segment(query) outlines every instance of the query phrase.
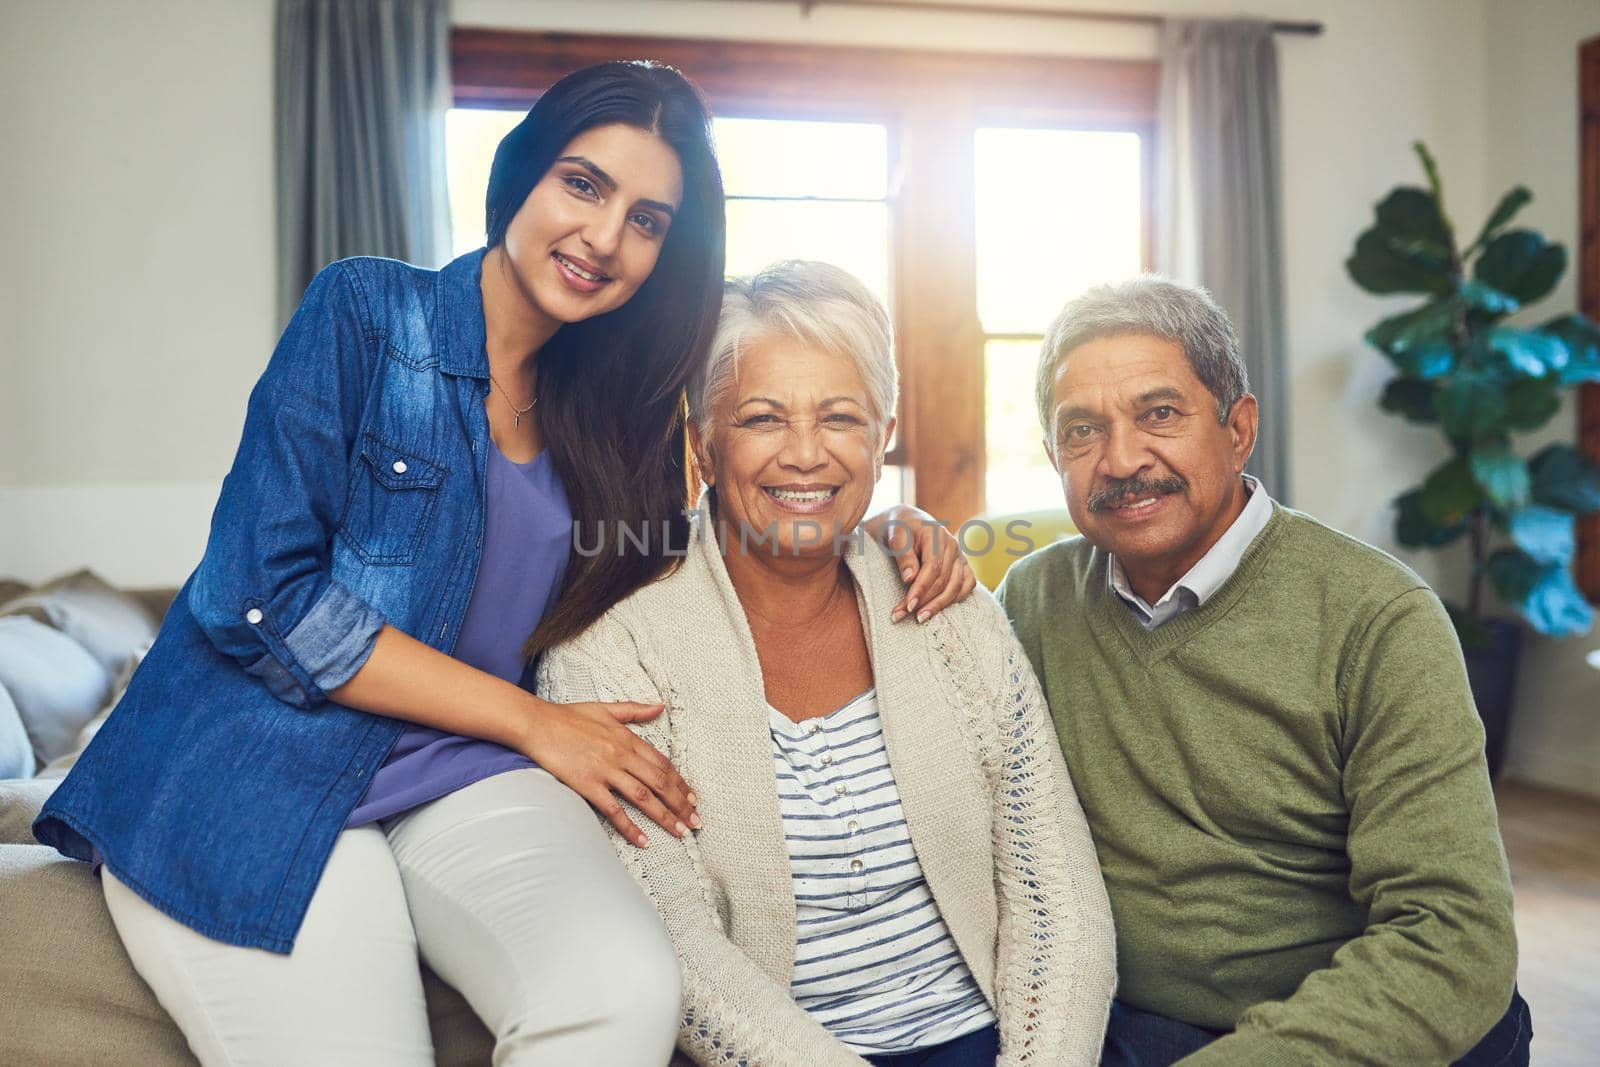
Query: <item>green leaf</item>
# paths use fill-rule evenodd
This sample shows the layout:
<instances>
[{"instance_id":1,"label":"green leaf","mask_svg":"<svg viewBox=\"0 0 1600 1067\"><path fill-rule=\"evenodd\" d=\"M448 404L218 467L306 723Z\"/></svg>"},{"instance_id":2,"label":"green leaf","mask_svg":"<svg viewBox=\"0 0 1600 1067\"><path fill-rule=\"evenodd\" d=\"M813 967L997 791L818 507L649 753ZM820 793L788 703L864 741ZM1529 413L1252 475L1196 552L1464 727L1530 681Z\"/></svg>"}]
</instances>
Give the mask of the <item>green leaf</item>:
<instances>
[{"instance_id":1,"label":"green leaf","mask_svg":"<svg viewBox=\"0 0 1600 1067\"><path fill-rule=\"evenodd\" d=\"M1431 380L1448 374L1454 369L1456 361L1455 353L1451 346L1441 343L1432 343L1404 349L1394 360L1408 376L1425 381Z\"/></svg>"},{"instance_id":2,"label":"green leaf","mask_svg":"<svg viewBox=\"0 0 1600 1067\"><path fill-rule=\"evenodd\" d=\"M1568 353L1565 345L1554 335L1538 331L1499 327L1489 331L1487 340L1490 350L1502 358L1506 367L1514 373L1533 378L1540 378L1566 361Z\"/></svg>"},{"instance_id":3,"label":"green leaf","mask_svg":"<svg viewBox=\"0 0 1600 1067\"><path fill-rule=\"evenodd\" d=\"M1532 499L1541 504L1580 514L1600 511L1600 469L1570 445L1554 444L1542 450L1529 460L1529 469L1532 481Z\"/></svg>"},{"instance_id":4,"label":"green leaf","mask_svg":"<svg viewBox=\"0 0 1600 1067\"><path fill-rule=\"evenodd\" d=\"M1532 195L1526 187L1519 185L1504 195L1492 212L1472 247L1477 248L1487 245L1498 233L1518 212L1532 200Z\"/></svg>"},{"instance_id":5,"label":"green leaf","mask_svg":"<svg viewBox=\"0 0 1600 1067\"><path fill-rule=\"evenodd\" d=\"M1503 510L1521 506L1527 499L1530 488L1530 480L1526 464L1503 443L1475 448L1470 455L1469 460L1474 478L1492 503Z\"/></svg>"},{"instance_id":6,"label":"green leaf","mask_svg":"<svg viewBox=\"0 0 1600 1067\"><path fill-rule=\"evenodd\" d=\"M1413 548L1430 547L1440 547L1453 541L1466 532L1468 526L1464 523L1440 525L1433 522L1423 513L1421 505L1422 490L1414 490L1399 497L1395 502L1397 509L1395 529L1398 542L1404 546Z\"/></svg>"},{"instance_id":7,"label":"green leaf","mask_svg":"<svg viewBox=\"0 0 1600 1067\"><path fill-rule=\"evenodd\" d=\"M1600 382L1600 327L1582 315L1570 314L1551 320L1540 329L1558 339L1566 348L1566 357L1557 368L1559 379L1563 384L1575 384L1583 382Z\"/></svg>"},{"instance_id":8,"label":"green leaf","mask_svg":"<svg viewBox=\"0 0 1600 1067\"><path fill-rule=\"evenodd\" d=\"M1424 482L1419 503L1421 513L1428 521L1440 526L1450 526L1464 521L1470 511L1482 502L1483 496L1466 458L1458 456L1435 469Z\"/></svg>"},{"instance_id":9,"label":"green leaf","mask_svg":"<svg viewBox=\"0 0 1600 1067\"><path fill-rule=\"evenodd\" d=\"M1460 283L1458 291L1464 301L1472 308L1496 317L1512 313L1519 309L1520 303L1514 297L1480 281L1465 279Z\"/></svg>"},{"instance_id":10,"label":"green leaf","mask_svg":"<svg viewBox=\"0 0 1600 1067\"><path fill-rule=\"evenodd\" d=\"M1427 177L1430 190L1443 218L1443 197L1442 182L1433 156L1424 143L1419 140L1412 143L1413 151L1417 154Z\"/></svg>"},{"instance_id":11,"label":"green leaf","mask_svg":"<svg viewBox=\"0 0 1600 1067\"><path fill-rule=\"evenodd\" d=\"M1530 505L1511 512L1507 528L1512 541L1533 559L1542 564L1568 564L1575 553L1575 520L1571 514L1539 505Z\"/></svg>"},{"instance_id":12,"label":"green leaf","mask_svg":"<svg viewBox=\"0 0 1600 1067\"><path fill-rule=\"evenodd\" d=\"M1376 348L1391 355L1426 345L1448 344L1459 305L1454 297L1445 297L1428 303L1419 308L1382 320L1365 335L1366 340Z\"/></svg>"},{"instance_id":13,"label":"green leaf","mask_svg":"<svg viewBox=\"0 0 1600 1067\"><path fill-rule=\"evenodd\" d=\"M1568 567L1562 563L1546 566L1539 582L1520 606L1531 627L1540 633L1548 636L1561 637L1586 633L1593 623L1593 612L1586 599L1573 581Z\"/></svg>"},{"instance_id":14,"label":"green leaf","mask_svg":"<svg viewBox=\"0 0 1600 1067\"><path fill-rule=\"evenodd\" d=\"M1520 611L1535 630L1549 636L1565 636L1586 632L1592 623L1592 610L1573 582L1566 563L1542 563L1519 549L1505 549L1492 553L1485 568L1497 593Z\"/></svg>"},{"instance_id":15,"label":"green leaf","mask_svg":"<svg viewBox=\"0 0 1600 1067\"><path fill-rule=\"evenodd\" d=\"M1452 282L1447 270L1423 260L1409 256L1396 248L1389 234L1381 228L1375 227L1364 232L1358 239L1353 253L1346 261L1346 269L1352 279L1365 290L1378 294L1410 292L1442 295L1452 290Z\"/></svg>"},{"instance_id":16,"label":"green leaf","mask_svg":"<svg viewBox=\"0 0 1600 1067\"><path fill-rule=\"evenodd\" d=\"M1474 276L1525 304L1531 303L1549 292L1565 270L1566 254L1563 245L1547 243L1539 233L1529 230L1512 230L1498 236L1487 245L1474 265Z\"/></svg>"},{"instance_id":17,"label":"green leaf","mask_svg":"<svg viewBox=\"0 0 1600 1067\"><path fill-rule=\"evenodd\" d=\"M1438 392L1435 402L1443 428L1453 440L1468 441L1501 428L1507 413L1507 397L1498 380L1483 374L1463 372L1454 375Z\"/></svg>"},{"instance_id":18,"label":"green leaf","mask_svg":"<svg viewBox=\"0 0 1600 1067\"><path fill-rule=\"evenodd\" d=\"M1393 249L1425 263L1429 261L1440 270L1448 270L1451 237L1444 224L1437 201L1429 191L1413 187L1397 187L1375 207L1378 229L1385 231Z\"/></svg>"},{"instance_id":19,"label":"green leaf","mask_svg":"<svg viewBox=\"0 0 1600 1067\"><path fill-rule=\"evenodd\" d=\"M1383 409L1399 415L1412 422L1423 423L1433 423L1438 421L1438 414L1435 407L1435 388L1428 383L1398 376L1386 385L1379 402Z\"/></svg>"},{"instance_id":20,"label":"green leaf","mask_svg":"<svg viewBox=\"0 0 1600 1067\"><path fill-rule=\"evenodd\" d=\"M1487 561L1485 570L1498 595L1509 603L1520 607L1540 581L1544 565L1519 549L1500 549L1490 555Z\"/></svg>"},{"instance_id":21,"label":"green leaf","mask_svg":"<svg viewBox=\"0 0 1600 1067\"><path fill-rule=\"evenodd\" d=\"M1531 587L1520 598L1505 597L1519 609L1533 629L1546 636L1560 637L1586 633L1592 625L1593 613L1585 598L1574 583L1567 564L1542 564Z\"/></svg>"},{"instance_id":22,"label":"green leaf","mask_svg":"<svg viewBox=\"0 0 1600 1067\"><path fill-rule=\"evenodd\" d=\"M1548 380L1536 379L1522 379L1511 384L1505 391L1505 423L1510 429L1518 431L1529 431L1544 425L1559 409L1561 401L1558 385Z\"/></svg>"}]
</instances>

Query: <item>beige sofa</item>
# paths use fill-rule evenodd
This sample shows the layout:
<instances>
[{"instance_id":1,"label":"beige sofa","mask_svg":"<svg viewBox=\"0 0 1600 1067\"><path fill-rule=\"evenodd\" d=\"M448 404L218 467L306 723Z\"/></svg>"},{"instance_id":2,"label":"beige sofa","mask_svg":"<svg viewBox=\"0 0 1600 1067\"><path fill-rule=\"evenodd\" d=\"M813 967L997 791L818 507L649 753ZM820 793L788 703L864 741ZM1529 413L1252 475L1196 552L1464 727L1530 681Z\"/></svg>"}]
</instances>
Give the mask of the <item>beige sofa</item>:
<instances>
[{"instance_id":1,"label":"beige sofa","mask_svg":"<svg viewBox=\"0 0 1600 1067\"><path fill-rule=\"evenodd\" d=\"M143 1067L196 1063L182 1036L133 968L114 930L96 878L87 864L69 860L33 840L30 823L115 700L172 596L171 590L128 593L114 589L85 571L33 589L0 579L0 698L7 711L19 707L40 771L33 776L0 781L0 1065L138 1064ZM424 982L438 1065L449 1067L489 1063L493 1040L462 998L424 967ZM59 685L40 672L59 661Z\"/></svg>"}]
</instances>

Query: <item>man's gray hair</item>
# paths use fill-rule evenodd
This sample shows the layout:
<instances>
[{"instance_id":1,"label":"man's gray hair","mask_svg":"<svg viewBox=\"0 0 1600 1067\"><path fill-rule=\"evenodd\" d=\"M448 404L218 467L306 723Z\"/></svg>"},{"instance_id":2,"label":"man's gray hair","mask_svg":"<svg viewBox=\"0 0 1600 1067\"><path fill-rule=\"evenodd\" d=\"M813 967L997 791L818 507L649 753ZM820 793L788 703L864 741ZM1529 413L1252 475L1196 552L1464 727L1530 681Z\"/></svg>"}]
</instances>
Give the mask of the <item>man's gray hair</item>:
<instances>
[{"instance_id":1,"label":"man's gray hair","mask_svg":"<svg viewBox=\"0 0 1600 1067\"><path fill-rule=\"evenodd\" d=\"M896 410L897 380L889 318L883 306L857 278L836 266L819 261L789 260L774 264L753 277L729 279L725 284L720 318L708 359L690 379L687 392L690 418L704 426L711 412L736 381L739 357L753 343L774 338L789 338L853 360L866 387L876 430L881 433Z\"/></svg>"},{"instance_id":2,"label":"man's gray hair","mask_svg":"<svg viewBox=\"0 0 1600 1067\"><path fill-rule=\"evenodd\" d=\"M1116 336L1141 335L1158 337L1179 345L1195 374L1216 399L1219 421L1225 422L1235 403L1249 391L1247 373L1232 324L1205 288L1181 284L1156 274L1146 274L1117 284L1096 286L1067 304L1052 323L1042 345L1036 380L1036 402L1046 441L1054 449L1053 405L1055 377L1066 354L1089 341Z\"/></svg>"}]
</instances>

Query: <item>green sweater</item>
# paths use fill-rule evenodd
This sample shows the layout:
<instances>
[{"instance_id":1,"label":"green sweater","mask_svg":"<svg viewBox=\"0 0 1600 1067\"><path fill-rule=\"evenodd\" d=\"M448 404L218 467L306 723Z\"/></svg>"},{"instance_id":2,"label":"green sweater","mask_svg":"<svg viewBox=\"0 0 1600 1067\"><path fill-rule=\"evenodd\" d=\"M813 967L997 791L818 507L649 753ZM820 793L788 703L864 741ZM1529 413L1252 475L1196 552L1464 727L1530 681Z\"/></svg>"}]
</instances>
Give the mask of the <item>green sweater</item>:
<instances>
[{"instance_id":1,"label":"green sweater","mask_svg":"<svg viewBox=\"0 0 1600 1067\"><path fill-rule=\"evenodd\" d=\"M1079 538L1040 550L1014 565L998 594L1043 686L1069 768L1094 836L1117 926L1119 998L1136 1007L1230 1034L1182 1063L1190 1065L1449 1063L1474 1046L1510 1004L1516 961L1511 889L1483 754L1483 740L1453 630L1439 600L1416 575L1387 555L1275 503L1273 517L1210 601L1147 633L1107 585L1108 555Z\"/></svg>"}]
</instances>

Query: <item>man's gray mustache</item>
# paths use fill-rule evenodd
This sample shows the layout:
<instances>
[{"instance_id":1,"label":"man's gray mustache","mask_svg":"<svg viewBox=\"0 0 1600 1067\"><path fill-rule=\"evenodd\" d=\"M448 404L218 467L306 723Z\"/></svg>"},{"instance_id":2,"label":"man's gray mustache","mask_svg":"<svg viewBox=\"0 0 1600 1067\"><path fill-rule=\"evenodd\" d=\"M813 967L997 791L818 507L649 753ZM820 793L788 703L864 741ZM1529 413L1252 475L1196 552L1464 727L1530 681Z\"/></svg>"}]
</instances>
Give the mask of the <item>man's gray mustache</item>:
<instances>
[{"instance_id":1,"label":"man's gray mustache","mask_svg":"<svg viewBox=\"0 0 1600 1067\"><path fill-rule=\"evenodd\" d=\"M1187 482L1178 475L1158 479L1138 478L1117 483L1089 495L1085 505L1092 513L1109 510L1126 502L1150 496L1163 495L1180 492L1187 488Z\"/></svg>"}]
</instances>

